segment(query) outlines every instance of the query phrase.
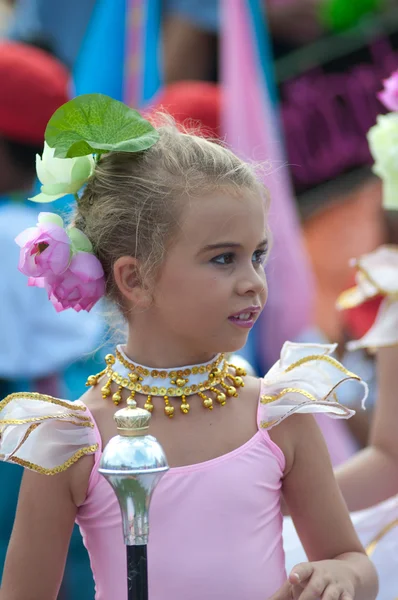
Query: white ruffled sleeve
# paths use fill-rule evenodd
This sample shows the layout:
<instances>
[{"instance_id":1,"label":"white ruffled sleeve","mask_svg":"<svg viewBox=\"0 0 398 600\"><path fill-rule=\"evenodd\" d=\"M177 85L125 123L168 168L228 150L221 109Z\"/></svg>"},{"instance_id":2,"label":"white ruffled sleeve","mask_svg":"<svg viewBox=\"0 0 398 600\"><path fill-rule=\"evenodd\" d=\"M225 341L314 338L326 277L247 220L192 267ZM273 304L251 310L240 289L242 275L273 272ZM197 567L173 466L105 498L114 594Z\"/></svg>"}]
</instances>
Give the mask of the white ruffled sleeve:
<instances>
[{"instance_id":1,"label":"white ruffled sleeve","mask_svg":"<svg viewBox=\"0 0 398 600\"><path fill-rule=\"evenodd\" d=\"M398 247L390 246L382 246L373 252L363 256L355 262L357 269L356 280L357 286L342 293L337 302L337 307L344 310L356 307L373 298L380 295L384 297L379 309L375 322L366 334L358 340L352 341L347 344L348 350L355 350L359 348L375 349L379 347L398 345Z\"/></svg>"},{"instance_id":2,"label":"white ruffled sleeve","mask_svg":"<svg viewBox=\"0 0 398 600\"><path fill-rule=\"evenodd\" d=\"M338 388L346 382L356 382L361 388L363 408L368 392L368 386L358 376L344 368L338 361L331 356L337 345L305 344L287 342L283 346L280 359L271 369L263 379L259 407L259 427L269 429L276 425L289 416L297 412L304 413L324 413L333 418L350 418L356 412L339 403L337 395Z\"/></svg>"},{"instance_id":3,"label":"white ruffled sleeve","mask_svg":"<svg viewBox=\"0 0 398 600\"><path fill-rule=\"evenodd\" d=\"M16 393L5 398L0 404L0 460L15 463L32 470L43 474L52 475L64 471L84 455L93 454L97 451L99 446L94 424L85 406L78 402L70 402L35 393Z\"/></svg>"}]
</instances>

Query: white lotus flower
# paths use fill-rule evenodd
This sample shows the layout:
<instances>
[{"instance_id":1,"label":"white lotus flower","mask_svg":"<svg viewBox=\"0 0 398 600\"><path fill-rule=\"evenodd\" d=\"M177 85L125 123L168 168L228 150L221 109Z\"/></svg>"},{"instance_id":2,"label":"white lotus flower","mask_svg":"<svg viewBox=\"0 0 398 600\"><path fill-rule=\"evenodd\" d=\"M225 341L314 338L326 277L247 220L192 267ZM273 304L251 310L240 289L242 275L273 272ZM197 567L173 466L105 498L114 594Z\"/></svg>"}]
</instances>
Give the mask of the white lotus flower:
<instances>
[{"instance_id":1,"label":"white lotus flower","mask_svg":"<svg viewBox=\"0 0 398 600\"><path fill-rule=\"evenodd\" d=\"M370 129L368 133L368 139L371 152L375 162L373 170L383 181L383 205L385 209L398 210L398 114L395 112L384 115L379 115L377 119L377 124Z\"/></svg>"},{"instance_id":2,"label":"white lotus flower","mask_svg":"<svg viewBox=\"0 0 398 600\"><path fill-rule=\"evenodd\" d=\"M41 183L41 193L29 199L33 201L46 203L51 202L64 196L70 194L76 194L89 178L93 171L95 163L92 155L74 158L54 158L55 149L50 147L45 141L42 157L36 154L36 170L38 178Z\"/></svg>"}]
</instances>

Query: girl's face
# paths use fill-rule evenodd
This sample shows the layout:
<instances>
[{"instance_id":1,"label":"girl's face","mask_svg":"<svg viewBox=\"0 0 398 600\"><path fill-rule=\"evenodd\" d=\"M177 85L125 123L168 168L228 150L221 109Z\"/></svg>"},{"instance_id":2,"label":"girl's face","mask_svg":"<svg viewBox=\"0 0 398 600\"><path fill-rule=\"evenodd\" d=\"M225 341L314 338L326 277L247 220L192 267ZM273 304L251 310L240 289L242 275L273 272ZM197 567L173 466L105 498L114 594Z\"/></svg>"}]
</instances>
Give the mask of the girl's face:
<instances>
[{"instance_id":1,"label":"girl's face","mask_svg":"<svg viewBox=\"0 0 398 600\"><path fill-rule=\"evenodd\" d=\"M167 336L168 342L185 348L189 355L198 355L204 360L219 352L232 352L242 347L245 343L249 333L265 304L267 296L266 280L263 266L268 247L266 217L266 209L262 198L248 191L243 190L238 194L231 194L226 191L196 200L188 201L182 215L177 239L171 246L161 267L153 293L154 301L147 314L152 326L157 328L158 335Z\"/></svg>"}]
</instances>

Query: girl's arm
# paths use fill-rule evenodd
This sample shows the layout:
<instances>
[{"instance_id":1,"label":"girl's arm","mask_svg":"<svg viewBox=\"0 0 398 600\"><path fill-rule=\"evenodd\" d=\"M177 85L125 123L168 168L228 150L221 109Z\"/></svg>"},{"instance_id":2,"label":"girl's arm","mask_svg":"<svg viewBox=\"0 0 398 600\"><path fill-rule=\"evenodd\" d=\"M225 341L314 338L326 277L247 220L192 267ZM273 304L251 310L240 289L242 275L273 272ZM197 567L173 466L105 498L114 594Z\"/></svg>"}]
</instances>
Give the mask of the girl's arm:
<instances>
[{"instance_id":1,"label":"girl's arm","mask_svg":"<svg viewBox=\"0 0 398 600\"><path fill-rule=\"evenodd\" d=\"M64 472L53 476L42 475L29 471L24 473L20 491L16 517L6 559L0 595L1 600L56 600L62 580L68 548L77 510L76 503L83 501L93 457L85 457Z\"/></svg>"},{"instance_id":2,"label":"girl's arm","mask_svg":"<svg viewBox=\"0 0 398 600\"><path fill-rule=\"evenodd\" d=\"M378 398L375 406L369 447L359 452L351 459L336 471L337 480L350 510L358 510L369 507L388 498L398 494L398 346L379 348L377 356L378 384L379 388Z\"/></svg>"},{"instance_id":3,"label":"girl's arm","mask_svg":"<svg viewBox=\"0 0 398 600\"><path fill-rule=\"evenodd\" d=\"M356 534L340 491L335 480L327 449L320 432L312 416L295 414L271 431L272 439L280 446L286 457L286 466L283 484L283 494L293 520L310 562L295 567L288 581L271 600L285 600L298 597L302 600L317 598L324 600L333 600L337 598L344 600L373 600L377 594L377 577L374 567L366 556Z\"/></svg>"}]
</instances>

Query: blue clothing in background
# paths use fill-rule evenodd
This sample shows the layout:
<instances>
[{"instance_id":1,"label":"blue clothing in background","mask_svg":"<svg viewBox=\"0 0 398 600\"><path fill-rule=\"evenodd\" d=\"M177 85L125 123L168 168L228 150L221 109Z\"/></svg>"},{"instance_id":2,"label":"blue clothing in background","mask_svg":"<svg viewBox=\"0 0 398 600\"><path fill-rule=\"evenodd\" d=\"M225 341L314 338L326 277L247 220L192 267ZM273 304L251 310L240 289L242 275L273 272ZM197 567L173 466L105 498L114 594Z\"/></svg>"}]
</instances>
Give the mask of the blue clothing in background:
<instances>
[{"instance_id":1,"label":"blue clothing in background","mask_svg":"<svg viewBox=\"0 0 398 600\"><path fill-rule=\"evenodd\" d=\"M71 69L74 64L77 56L96 0L17 0L13 17L7 37L16 40L24 40L38 38L50 44L55 55Z\"/></svg>"}]
</instances>

